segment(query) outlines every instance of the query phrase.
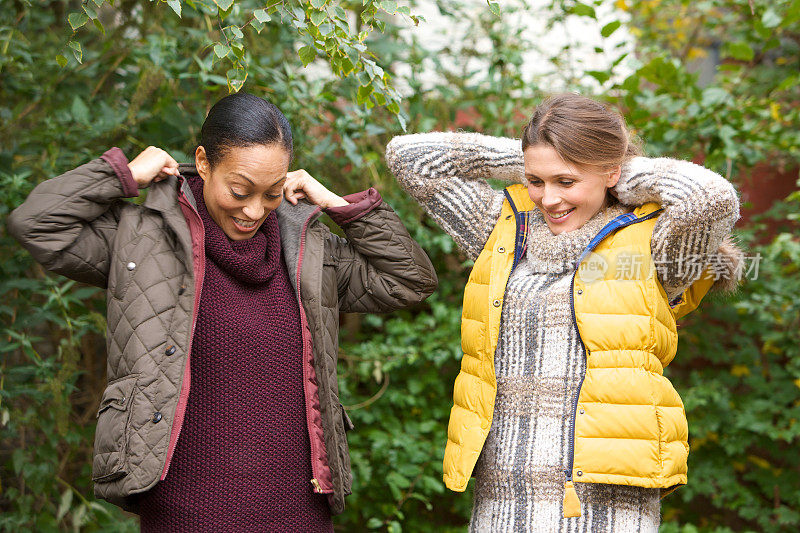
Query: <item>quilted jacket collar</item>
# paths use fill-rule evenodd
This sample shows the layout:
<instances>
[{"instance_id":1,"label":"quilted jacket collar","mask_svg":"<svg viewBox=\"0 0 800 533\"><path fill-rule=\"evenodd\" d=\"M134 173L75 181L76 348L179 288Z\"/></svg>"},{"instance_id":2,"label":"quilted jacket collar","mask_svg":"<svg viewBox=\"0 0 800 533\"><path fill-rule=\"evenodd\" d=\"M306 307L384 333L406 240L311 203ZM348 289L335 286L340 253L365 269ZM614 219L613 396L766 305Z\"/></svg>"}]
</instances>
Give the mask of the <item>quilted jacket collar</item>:
<instances>
[{"instance_id":1,"label":"quilted jacket collar","mask_svg":"<svg viewBox=\"0 0 800 533\"><path fill-rule=\"evenodd\" d=\"M294 287L297 288L297 267L304 242L304 232L309 224L319 217L321 211L319 207L301 199L297 204L293 205L287 201L283 201L275 211L277 217L281 240L281 244L290 279Z\"/></svg>"},{"instance_id":2,"label":"quilted jacket collar","mask_svg":"<svg viewBox=\"0 0 800 533\"><path fill-rule=\"evenodd\" d=\"M179 166L180 177L169 176L166 180L152 184L144 204L146 208L161 212L165 218L177 231L179 238L189 244L189 230L185 223L184 217L176 207L178 203L179 193L183 194L193 208L197 209L197 204L194 196L183 176L198 175L194 164L183 164ZM307 226L320 216L321 211L319 207L301 199L295 206L284 200L276 210L279 226L282 246L285 260L293 286L297 287L297 275L296 268L301 250L301 241L304 230Z\"/></svg>"}]
</instances>

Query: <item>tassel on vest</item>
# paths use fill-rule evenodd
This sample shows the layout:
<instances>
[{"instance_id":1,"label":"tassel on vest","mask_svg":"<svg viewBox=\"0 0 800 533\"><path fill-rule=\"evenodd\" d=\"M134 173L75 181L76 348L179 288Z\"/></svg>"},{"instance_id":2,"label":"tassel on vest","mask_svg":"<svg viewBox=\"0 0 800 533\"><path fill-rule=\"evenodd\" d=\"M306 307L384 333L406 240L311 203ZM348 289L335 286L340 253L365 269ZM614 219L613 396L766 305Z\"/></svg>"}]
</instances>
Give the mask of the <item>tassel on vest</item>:
<instances>
[{"instance_id":1,"label":"tassel on vest","mask_svg":"<svg viewBox=\"0 0 800 533\"><path fill-rule=\"evenodd\" d=\"M572 481L567 481L565 484L565 490L563 504L563 518L576 517L581 517L581 510L580 501Z\"/></svg>"}]
</instances>

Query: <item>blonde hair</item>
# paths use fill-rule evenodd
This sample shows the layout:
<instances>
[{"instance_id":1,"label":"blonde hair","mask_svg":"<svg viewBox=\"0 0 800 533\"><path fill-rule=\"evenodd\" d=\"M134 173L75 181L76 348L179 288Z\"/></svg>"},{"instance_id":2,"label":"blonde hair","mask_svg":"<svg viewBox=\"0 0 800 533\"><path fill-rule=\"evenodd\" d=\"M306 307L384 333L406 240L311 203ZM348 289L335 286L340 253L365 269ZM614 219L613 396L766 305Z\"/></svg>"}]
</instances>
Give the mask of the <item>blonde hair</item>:
<instances>
[{"instance_id":1,"label":"blonde hair","mask_svg":"<svg viewBox=\"0 0 800 533\"><path fill-rule=\"evenodd\" d=\"M592 167L607 170L617 167L631 158L643 154L637 138L630 133L622 116L617 112L592 99L573 93L566 93L549 97L537 107L532 117L523 130L522 141L523 151L530 146L545 145L552 147L565 161L580 167Z\"/></svg>"}]
</instances>

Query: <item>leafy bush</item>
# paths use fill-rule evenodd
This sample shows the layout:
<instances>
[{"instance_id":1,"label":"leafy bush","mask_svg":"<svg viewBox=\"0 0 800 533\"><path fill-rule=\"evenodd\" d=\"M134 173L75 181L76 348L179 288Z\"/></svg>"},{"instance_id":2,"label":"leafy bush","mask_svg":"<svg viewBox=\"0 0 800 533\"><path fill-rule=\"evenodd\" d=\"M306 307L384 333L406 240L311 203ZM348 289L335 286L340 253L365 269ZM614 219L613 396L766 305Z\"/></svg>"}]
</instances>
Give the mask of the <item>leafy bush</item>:
<instances>
[{"instance_id":1,"label":"leafy bush","mask_svg":"<svg viewBox=\"0 0 800 533\"><path fill-rule=\"evenodd\" d=\"M796 166L800 157L797 127L798 102L796 28L799 1L723 0L696 3L668 0L614 2L628 11L597 24L597 31L606 37L627 27L639 36L613 51L606 75L569 65L566 52L539 60L549 65L547 77L524 76L538 37L518 24L525 2L511 1L480 11L459 0L438 3L454 23L466 24L469 40L432 51L412 32L408 42L399 31L414 21L393 2L367 2L376 9L363 18L364 2L338 2L354 25L334 30L333 41L314 39L327 23L314 13L335 8L330 1L298 2L307 15L292 11L285 25L274 11L259 33L244 24L262 7L248 2L165 2L119 2L98 12L106 34L83 27L71 39L65 22L75 4L58 0L47 11L21 1L8 8L14 22L0 24L0 118L0 184L4 192L0 217L21 203L34 184L99 155L107 146L118 145L131 157L149 144L165 147L181 161L190 160L207 107L237 84L276 101L294 126L298 164L342 194L376 185L430 255L440 276L440 290L418 308L387 316L344 316L340 359L340 391L357 429L350 434L355 490L336 526L341 530L463 531L471 506L471 495L448 492L441 481L442 458L454 379L460 365L460 300L470 266L451 242L394 183L383 161L383 146L402 129L395 113L407 116L409 131L463 127L498 135L516 135L548 86L602 92L607 100L623 109L651 152L687 158L705 154L708 165L736 180L745 166L766 160ZM761 274L732 298L710 300L682 325L680 354L668 371L686 402L691 427L690 484L664 501L664 532L764 530L795 530L800 526L796 452L800 363L798 348L800 243L791 219L798 206L796 197L770 215L787 227L772 235L759 223L741 229L740 237L751 255L762 253ZM4 319L0 348L0 530L135 531L136 519L90 496L91 445L97 401L105 385L103 293L45 273L0 229L0 311ZM704 46L706 35L734 35L721 54L730 59L704 87L683 51ZM572 18L596 20L603 3L558 0L542 13L553 27ZM354 38L379 56L380 72L364 61L378 59L361 50L349 76L334 77L324 65L349 55ZM684 10L688 31L665 40L659 36L663 14ZM401 108L390 106L394 82L407 89ZM67 46L72 57L63 68L54 59ZM487 66L469 70L465 58L481 58ZM81 43L80 65L66 42ZM312 51L322 59L303 71ZM439 79L423 81L432 64ZM362 35L371 23L377 31Z\"/></svg>"}]
</instances>

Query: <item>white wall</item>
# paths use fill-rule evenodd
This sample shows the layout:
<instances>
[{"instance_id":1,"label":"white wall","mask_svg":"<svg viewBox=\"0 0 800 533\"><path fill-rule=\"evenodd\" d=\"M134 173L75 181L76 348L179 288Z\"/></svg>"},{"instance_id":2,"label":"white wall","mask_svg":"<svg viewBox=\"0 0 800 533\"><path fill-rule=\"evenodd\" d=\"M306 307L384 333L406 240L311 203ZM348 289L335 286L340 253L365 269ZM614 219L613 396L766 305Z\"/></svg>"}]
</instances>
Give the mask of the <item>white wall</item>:
<instances>
[{"instance_id":1,"label":"white wall","mask_svg":"<svg viewBox=\"0 0 800 533\"><path fill-rule=\"evenodd\" d=\"M538 80L544 84L550 84L552 91L563 89L565 78L589 70L607 71L614 60L626 51L630 51L632 38L623 25L607 39L601 36L600 30L609 21L616 19L626 20L626 14L616 9L610 0L595 8L599 19L571 16L548 31L546 24L552 13L546 10L547 0L506 0L500 2L502 19L513 28L525 28L523 47L528 50L524 55L523 76L526 81ZM492 42L484 35L473 35L468 32L476 26L469 21L478 19L478 15L490 11L485 0L459 0L466 7L463 22L457 22L451 17L442 15L437 6L448 4L429 0L420 0L411 12L424 16L426 20L415 27L407 20L403 22L410 26L402 33L408 40L414 37L429 50L442 53L440 57L448 70L465 68L466 71L485 67L487 63L480 58L470 58L466 64L456 65L452 58L459 57L458 51L462 48L471 48L488 53ZM422 80L431 86L442 79L437 73L434 63L424 65ZM548 59L557 55L564 66L558 74ZM618 79L631 71L623 62L616 70ZM582 81L601 88L591 77ZM573 45L567 51L562 48L568 44ZM597 53L595 46L603 50Z\"/></svg>"}]
</instances>

